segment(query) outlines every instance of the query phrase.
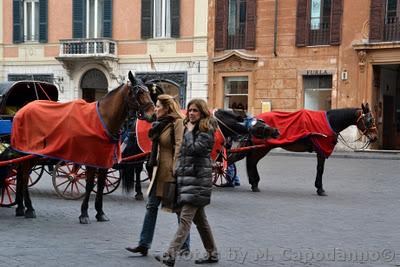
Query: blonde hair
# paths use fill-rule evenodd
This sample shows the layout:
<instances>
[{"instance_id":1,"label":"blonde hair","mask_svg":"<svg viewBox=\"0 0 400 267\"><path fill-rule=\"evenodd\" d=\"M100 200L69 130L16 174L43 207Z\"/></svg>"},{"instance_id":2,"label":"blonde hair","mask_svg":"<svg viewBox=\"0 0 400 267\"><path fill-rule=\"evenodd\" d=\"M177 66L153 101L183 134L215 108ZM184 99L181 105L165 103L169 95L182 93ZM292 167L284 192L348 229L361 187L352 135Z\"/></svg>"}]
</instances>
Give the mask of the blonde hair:
<instances>
[{"instance_id":1,"label":"blonde hair","mask_svg":"<svg viewBox=\"0 0 400 267\"><path fill-rule=\"evenodd\" d=\"M200 121L199 122L199 130L205 132L215 128L215 122L213 118L212 119L211 114L208 108L206 101L202 99L192 99L187 106L189 110L190 106L195 105L198 110L200 111L201 115ZM184 125L185 124L189 121L188 116L187 116L184 121Z\"/></svg>"},{"instance_id":2,"label":"blonde hair","mask_svg":"<svg viewBox=\"0 0 400 267\"><path fill-rule=\"evenodd\" d=\"M170 116L175 118L175 119L179 118L183 120L184 116L181 112L180 106L178 102L171 96L167 94L162 94L157 97L158 102L159 100L161 104L167 111L167 116Z\"/></svg>"}]
</instances>

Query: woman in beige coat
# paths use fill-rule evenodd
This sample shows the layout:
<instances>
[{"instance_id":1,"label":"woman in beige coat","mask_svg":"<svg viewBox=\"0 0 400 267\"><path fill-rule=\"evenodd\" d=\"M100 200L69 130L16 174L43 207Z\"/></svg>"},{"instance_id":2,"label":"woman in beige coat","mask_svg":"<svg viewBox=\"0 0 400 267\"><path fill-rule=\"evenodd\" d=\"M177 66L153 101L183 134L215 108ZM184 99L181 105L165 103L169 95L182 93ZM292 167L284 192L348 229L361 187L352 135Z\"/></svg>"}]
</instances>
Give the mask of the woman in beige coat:
<instances>
[{"instance_id":1,"label":"woman in beige coat","mask_svg":"<svg viewBox=\"0 0 400 267\"><path fill-rule=\"evenodd\" d=\"M149 136L152 141L152 149L147 166L152 170L152 180L150 184L145 216L140 237L139 243L137 247L127 247L126 249L133 253L139 253L145 256L147 255L153 239L159 204L162 204L163 208L169 211L174 211L176 180L174 173L176 162L182 141L183 133L183 115L181 114L179 104L170 96L165 94L158 96L155 111L157 117L157 121L153 123L151 130L149 132ZM182 253L189 252L189 236L182 247Z\"/></svg>"}]
</instances>

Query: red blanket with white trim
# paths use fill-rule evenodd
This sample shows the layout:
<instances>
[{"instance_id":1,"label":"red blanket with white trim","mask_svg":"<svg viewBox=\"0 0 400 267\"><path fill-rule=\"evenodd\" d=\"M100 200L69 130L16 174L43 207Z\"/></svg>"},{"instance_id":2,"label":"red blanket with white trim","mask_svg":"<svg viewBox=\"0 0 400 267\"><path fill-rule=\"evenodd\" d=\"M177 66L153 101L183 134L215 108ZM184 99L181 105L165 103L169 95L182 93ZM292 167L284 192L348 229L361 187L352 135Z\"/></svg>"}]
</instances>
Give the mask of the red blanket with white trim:
<instances>
[{"instance_id":1,"label":"red blanket with white trim","mask_svg":"<svg viewBox=\"0 0 400 267\"><path fill-rule=\"evenodd\" d=\"M254 139L254 144L266 144L270 146L278 146L290 144L303 138L309 137L313 145L315 150L325 156L326 158L330 156L337 142L337 136L330 126L326 116L326 112L322 111L303 110L305 109L294 112L268 112L258 115L257 118L264 120L269 126L277 128L280 133L280 137L277 139Z\"/></svg>"},{"instance_id":2,"label":"red blanket with white trim","mask_svg":"<svg viewBox=\"0 0 400 267\"><path fill-rule=\"evenodd\" d=\"M17 112L13 120L11 139L11 145L13 149L29 154L34 154L64 160L95 167L110 168L121 159L120 143L112 143L105 127L101 119L97 109L97 103L88 103L83 100L78 100L65 103L59 103L51 101L40 100L29 103Z\"/></svg>"}]
</instances>

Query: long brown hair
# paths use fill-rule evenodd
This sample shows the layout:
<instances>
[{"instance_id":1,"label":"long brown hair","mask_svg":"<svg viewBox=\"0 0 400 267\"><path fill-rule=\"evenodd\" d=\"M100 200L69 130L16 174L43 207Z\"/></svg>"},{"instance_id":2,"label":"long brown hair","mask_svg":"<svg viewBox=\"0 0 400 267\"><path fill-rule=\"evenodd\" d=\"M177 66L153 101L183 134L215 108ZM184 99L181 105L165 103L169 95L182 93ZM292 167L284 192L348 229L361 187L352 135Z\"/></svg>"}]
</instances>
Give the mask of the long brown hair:
<instances>
[{"instance_id":1,"label":"long brown hair","mask_svg":"<svg viewBox=\"0 0 400 267\"><path fill-rule=\"evenodd\" d=\"M185 117L184 116L181 112L180 106L178 102L171 96L167 94L162 94L158 96L157 99L167 111L167 116L170 116L176 119L178 118L182 119Z\"/></svg>"},{"instance_id":2,"label":"long brown hair","mask_svg":"<svg viewBox=\"0 0 400 267\"><path fill-rule=\"evenodd\" d=\"M199 123L199 130L205 132L209 131L211 129L215 129L215 122L213 118L212 119L211 114L207 106L207 104L205 100L201 99L192 99L187 106L189 110L190 106L195 105L198 110L200 111L201 115L201 117ZM188 116L187 116L184 121L184 125L185 124L189 121Z\"/></svg>"}]
</instances>

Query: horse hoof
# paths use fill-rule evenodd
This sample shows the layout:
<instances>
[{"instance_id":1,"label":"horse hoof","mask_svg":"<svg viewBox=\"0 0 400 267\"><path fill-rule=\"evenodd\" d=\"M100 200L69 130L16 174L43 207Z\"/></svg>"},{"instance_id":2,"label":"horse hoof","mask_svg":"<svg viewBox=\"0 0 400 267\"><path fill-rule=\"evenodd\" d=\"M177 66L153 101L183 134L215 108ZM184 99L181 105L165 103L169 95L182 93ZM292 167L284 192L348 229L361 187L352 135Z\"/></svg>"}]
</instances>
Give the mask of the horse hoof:
<instances>
[{"instance_id":1,"label":"horse hoof","mask_svg":"<svg viewBox=\"0 0 400 267\"><path fill-rule=\"evenodd\" d=\"M257 187L253 187L251 188L252 192L260 192L259 188Z\"/></svg>"},{"instance_id":2,"label":"horse hoof","mask_svg":"<svg viewBox=\"0 0 400 267\"><path fill-rule=\"evenodd\" d=\"M327 196L327 195L324 190L317 190L317 194L320 196Z\"/></svg>"},{"instance_id":3,"label":"horse hoof","mask_svg":"<svg viewBox=\"0 0 400 267\"><path fill-rule=\"evenodd\" d=\"M143 194L136 194L135 196L135 200L141 201L144 200Z\"/></svg>"},{"instance_id":4,"label":"horse hoof","mask_svg":"<svg viewBox=\"0 0 400 267\"><path fill-rule=\"evenodd\" d=\"M82 214L79 218L80 224L90 224L90 220L88 216L82 216Z\"/></svg>"},{"instance_id":5,"label":"horse hoof","mask_svg":"<svg viewBox=\"0 0 400 267\"><path fill-rule=\"evenodd\" d=\"M17 207L16 212L16 217L20 217L25 216L25 210L23 209L18 209Z\"/></svg>"},{"instance_id":6,"label":"horse hoof","mask_svg":"<svg viewBox=\"0 0 400 267\"><path fill-rule=\"evenodd\" d=\"M25 214L25 218L36 218L36 215L34 210L26 210Z\"/></svg>"},{"instance_id":7,"label":"horse hoof","mask_svg":"<svg viewBox=\"0 0 400 267\"><path fill-rule=\"evenodd\" d=\"M98 222L104 222L109 221L109 218L104 214L100 214L102 215L97 215L95 216Z\"/></svg>"}]
</instances>

